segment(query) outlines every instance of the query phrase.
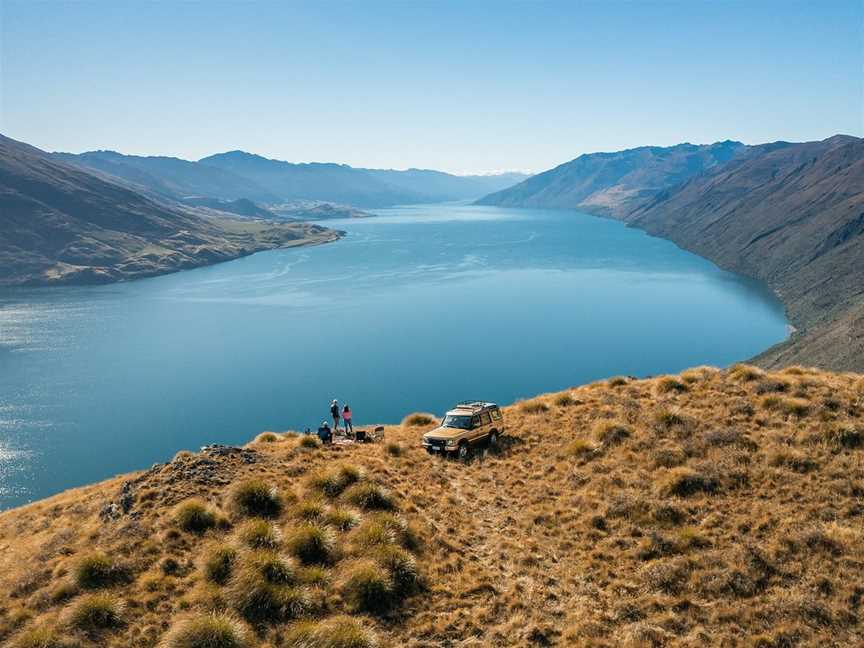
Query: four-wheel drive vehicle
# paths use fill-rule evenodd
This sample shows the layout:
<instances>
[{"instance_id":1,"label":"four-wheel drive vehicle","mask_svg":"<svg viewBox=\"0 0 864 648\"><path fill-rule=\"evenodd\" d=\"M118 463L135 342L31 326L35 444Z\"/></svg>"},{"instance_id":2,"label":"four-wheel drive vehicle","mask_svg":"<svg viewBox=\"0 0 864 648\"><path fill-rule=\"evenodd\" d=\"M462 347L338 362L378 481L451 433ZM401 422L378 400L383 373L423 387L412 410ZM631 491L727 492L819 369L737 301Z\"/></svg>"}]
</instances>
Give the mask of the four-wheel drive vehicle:
<instances>
[{"instance_id":1,"label":"four-wheel drive vehicle","mask_svg":"<svg viewBox=\"0 0 864 648\"><path fill-rule=\"evenodd\" d=\"M452 453L462 458L467 457L471 446L483 442L492 447L497 445L499 436L504 433L504 424L502 412L496 403L477 401L462 401L453 409L447 412L439 427L423 435L422 446L431 454L438 453L442 454Z\"/></svg>"}]
</instances>

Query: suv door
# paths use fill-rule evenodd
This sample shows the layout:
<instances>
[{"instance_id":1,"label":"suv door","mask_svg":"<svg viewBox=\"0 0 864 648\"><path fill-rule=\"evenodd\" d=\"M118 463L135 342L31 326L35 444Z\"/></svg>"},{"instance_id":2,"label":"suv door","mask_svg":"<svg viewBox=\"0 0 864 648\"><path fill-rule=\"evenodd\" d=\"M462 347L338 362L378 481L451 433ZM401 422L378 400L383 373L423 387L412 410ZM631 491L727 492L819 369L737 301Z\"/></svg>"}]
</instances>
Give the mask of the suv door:
<instances>
[{"instance_id":1,"label":"suv door","mask_svg":"<svg viewBox=\"0 0 864 648\"><path fill-rule=\"evenodd\" d=\"M484 438L488 435L491 429L492 425L492 421L491 416L488 410L480 413L480 425L474 438L478 440Z\"/></svg>"},{"instance_id":2,"label":"suv door","mask_svg":"<svg viewBox=\"0 0 864 648\"><path fill-rule=\"evenodd\" d=\"M470 442L474 442L482 432L482 426L481 419L479 414L474 414L471 419L471 428L467 435L467 437Z\"/></svg>"}]
</instances>

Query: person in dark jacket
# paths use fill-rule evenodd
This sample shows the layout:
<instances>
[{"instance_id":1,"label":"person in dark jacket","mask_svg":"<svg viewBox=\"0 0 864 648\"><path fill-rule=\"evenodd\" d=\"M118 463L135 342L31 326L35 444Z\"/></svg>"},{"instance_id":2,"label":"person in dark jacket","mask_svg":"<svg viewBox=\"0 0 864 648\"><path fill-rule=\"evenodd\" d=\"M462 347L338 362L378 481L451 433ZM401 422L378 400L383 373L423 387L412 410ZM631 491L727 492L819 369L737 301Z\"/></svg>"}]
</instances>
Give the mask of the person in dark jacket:
<instances>
[{"instance_id":1,"label":"person in dark jacket","mask_svg":"<svg viewBox=\"0 0 864 648\"><path fill-rule=\"evenodd\" d=\"M340 411L337 399L333 399L331 403L330 409L334 424L333 427L334 432L338 431L339 425L340 415Z\"/></svg>"}]
</instances>

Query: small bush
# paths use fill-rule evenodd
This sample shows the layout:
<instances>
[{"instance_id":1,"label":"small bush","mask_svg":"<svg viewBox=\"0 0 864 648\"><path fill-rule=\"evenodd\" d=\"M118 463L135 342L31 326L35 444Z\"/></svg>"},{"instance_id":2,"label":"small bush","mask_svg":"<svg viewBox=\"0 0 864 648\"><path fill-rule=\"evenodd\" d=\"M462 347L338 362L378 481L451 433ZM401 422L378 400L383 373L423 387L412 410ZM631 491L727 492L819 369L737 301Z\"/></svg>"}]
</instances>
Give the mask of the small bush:
<instances>
[{"instance_id":1,"label":"small bush","mask_svg":"<svg viewBox=\"0 0 864 648\"><path fill-rule=\"evenodd\" d=\"M295 567L288 559L272 551L260 550L246 555L240 567L241 578L261 579L270 584L283 585L294 585L297 581Z\"/></svg>"},{"instance_id":2,"label":"small bush","mask_svg":"<svg viewBox=\"0 0 864 648\"><path fill-rule=\"evenodd\" d=\"M402 426L409 427L423 427L437 423L437 417L428 413L412 413L404 418L402 422Z\"/></svg>"},{"instance_id":3,"label":"small bush","mask_svg":"<svg viewBox=\"0 0 864 648\"><path fill-rule=\"evenodd\" d=\"M326 507L324 503L317 499L308 499L300 501L293 507L292 512L293 517L308 521L315 521L320 520L325 517L326 512Z\"/></svg>"},{"instance_id":4,"label":"small bush","mask_svg":"<svg viewBox=\"0 0 864 648\"><path fill-rule=\"evenodd\" d=\"M311 435L304 435L301 439L300 443L300 447L309 449L313 449L317 448L321 446L321 441L317 436Z\"/></svg>"},{"instance_id":5,"label":"small bush","mask_svg":"<svg viewBox=\"0 0 864 648\"><path fill-rule=\"evenodd\" d=\"M255 438L254 443L274 443L279 441L279 437L275 434L271 432L265 432L260 434Z\"/></svg>"},{"instance_id":6,"label":"small bush","mask_svg":"<svg viewBox=\"0 0 864 648\"><path fill-rule=\"evenodd\" d=\"M283 622L303 616L311 612L314 608L313 602L305 589L289 585L273 583L257 577L250 577L244 573L233 578L227 592L227 600L236 612L251 623L276 623Z\"/></svg>"},{"instance_id":7,"label":"small bush","mask_svg":"<svg viewBox=\"0 0 864 648\"><path fill-rule=\"evenodd\" d=\"M701 492L713 494L719 487L719 481L714 477L705 475L687 467L680 467L669 470L659 481L661 495L685 497Z\"/></svg>"},{"instance_id":8,"label":"small bush","mask_svg":"<svg viewBox=\"0 0 864 648\"><path fill-rule=\"evenodd\" d=\"M533 400L521 401L519 404L519 410L527 414L536 414L548 412L550 408L546 403L540 400L535 399Z\"/></svg>"},{"instance_id":9,"label":"small bush","mask_svg":"<svg viewBox=\"0 0 864 648\"><path fill-rule=\"evenodd\" d=\"M765 372L761 369L751 365L741 364L737 364L730 367L729 372L730 376L740 381L747 382L758 380L765 376Z\"/></svg>"},{"instance_id":10,"label":"small bush","mask_svg":"<svg viewBox=\"0 0 864 648\"><path fill-rule=\"evenodd\" d=\"M654 417L654 422L657 427L665 430L669 430L675 427L686 425L686 419L676 411L664 408L655 412Z\"/></svg>"},{"instance_id":11,"label":"small bush","mask_svg":"<svg viewBox=\"0 0 864 648\"><path fill-rule=\"evenodd\" d=\"M600 442L606 445L613 445L621 443L633 434L632 428L627 424L617 421L601 421L594 425L593 433L594 437Z\"/></svg>"},{"instance_id":12,"label":"small bush","mask_svg":"<svg viewBox=\"0 0 864 648\"><path fill-rule=\"evenodd\" d=\"M395 500L387 490L378 484L370 482L365 482L356 484L348 489L344 495L345 499L350 503L360 508L368 510L392 510L396 508Z\"/></svg>"},{"instance_id":13,"label":"small bush","mask_svg":"<svg viewBox=\"0 0 864 648\"><path fill-rule=\"evenodd\" d=\"M70 605L66 612L66 619L69 625L86 632L94 632L100 630L117 628L124 625L122 604L114 597L107 594L92 594L78 600Z\"/></svg>"},{"instance_id":14,"label":"small bush","mask_svg":"<svg viewBox=\"0 0 864 648\"><path fill-rule=\"evenodd\" d=\"M324 522L340 531L347 531L357 526L360 522L360 515L353 510L342 508L337 508L327 513L324 517Z\"/></svg>"},{"instance_id":15,"label":"small bush","mask_svg":"<svg viewBox=\"0 0 864 648\"><path fill-rule=\"evenodd\" d=\"M336 541L331 529L313 524L304 524L294 529L289 535L286 544L288 551L304 564L330 564L336 561Z\"/></svg>"},{"instance_id":16,"label":"small bush","mask_svg":"<svg viewBox=\"0 0 864 648\"><path fill-rule=\"evenodd\" d=\"M253 479L238 484L230 491L230 502L235 511L242 516L273 518L278 517L283 509L283 500L276 488L261 480Z\"/></svg>"},{"instance_id":17,"label":"small bush","mask_svg":"<svg viewBox=\"0 0 864 648\"><path fill-rule=\"evenodd\" d=\"M305 648L378 648L379 642L373 633L356 620L346 616L338 616L319 622L307 621L296 623L286 631L285 639L287 645Z\"/></svg>"},{"instance_id":18,"label":"small bush","mask_svg":"<svg viewBox=\"0 0 864 648\"><path fill-rule=\"evenodd\" d=\"M19 635L11 644L11 648L77 648L78 643L59 634L55 631L49 628L36 628Z\"/></svg>"},{"instance_id":19,"label":"small bush","mask_svg":"<svg viewBox=\"0 0 864 648\"><path fill-rule=\"evenodd\" d=\"M223 585L228 582L237 559L237 551L233 547L227 546L220 546L208 552L205 556L203 569L206 579L216 584Z\"/></svg>"},{"instance_id":20,"label":"small bush","mask_svg":"<svg viewBox=\"0 0 864 648\"><path fill-rule=\"evenodd\" d=\"M193 499L182 503L175 509L174 518L176 524L185 531L192 533L201 534L216 526L217 521L217 517L216 513L199 500Z\"/></svg>"},{"instance_id":21,"label":"small bush","mask_svg":"<svg viewBox=\"0 0 864 648\"><path fill-rule=\"evenodd\" d=\"M788 381L768 378L762 380L757 384L755 389L756 393L760 395L768 393L784 393L788 392L791 386Z\"/></svg>"},{"instance_id":22,"label":"small bush","mask_svg":"<svg viewBox=\"0 0 864 648\"><path fill-rule=\"evenodd\" d=\"M556 396L553 401L556 406L565 408L573 405L576 401L569 392L564 392Z\"/></svg>"},{"instance_id":23,"label":"small bush","mask_svg":"<svg viewBox=\"0 0 864 648\"><path fill-rule=\"evenodd\" d=\"M254 645L252 636L247 627L238 620L231 616L223 614L213 614L213 615L190 617L175 624L159 644L159 648L250 648Z\"/></svg>"},{"instance_id":24,"label":"small bush","mask_svg":"<svg viewBox=\"0 0 864 648\"><path fill-rule=\"evenodd\" d=\"M374 558L379 565L385 568L390 575L395 597L402 597L407 596L415 592L419 585L419 578L416 560L410 553L399 547L391 545L384 545L376 548L373 554Z\"/></svg>"},{"instance_id":25,"label":"small bush","mask_svg":"<svg viewBox=\"0 0 864 648\"><path fill-rule=\"evenodd\" d=\"M346 488L363 480L364 475L361 469L351 465L342 465L334 469L314 474L310 479L310 486L315 489L330 497L335 497L341 494Z\"/></svg>"},{"instance_id":26,"label":"small bush","mask_svg":"<svg viewBox=\"0 0 864 648\"><path fill-rule=\"evenodd\" d=\"M127 568L116 563L104 553L98 552L82 557L74 566L73 575L75 583L83 589L93 589L131 582L131 574Z\"/></svg>"},{"instance_id":27,"label":"small bush","mask_svg":"<svg viewBox=\"0 0 864 648\"><path fill-rule=\"evenodd\" d=\"M672 376L667 376L658 380L656 387L656 391L661 394L676 393L683 393L689 391L689 386L677 378Z\"/></svg>"},{"instance_id":28,"label":"small bush","mask_svg":"<svg viewBox=\"0 0 864 648\"><path fill-rule=\"evenodd\" d=\"M385 447L385 450L390 456L397 457L401 456L403 451L402 446L397 443L393 442L388 442Z\"/></svg>"},{"instance_id":29,"label":"small bush","mask_svg":"<svg viewBox=\"0 0 864 648\"><path fill-rule=\"evenodd\" d=\"M376 563L368 559L354 564L346 571L341 587L342 596L351 611L375 614L382 614L391 608L394 601L394 593L393 584L387 571Z\"/></svg>"},{"instance_id":30,"label":"small bush","mask_svg":"<svg viewBox=\"0 0 864 648\"><path fill-rule=\"evenodd\" d=\"M237 535L240 541L245 545L254 549L275 549L281 544L281 534L279 530L268 521L261 519L254 519L248 521L238 530Z\"/></svg>"},{"instance_id":31,"label":"small bush","mask_svg":"<svg viewBox=\"0 0 864 648\"><path fill-rule=\"evenodd\" d=\"M608 378L607 385L613 388L623 386L629 383L629 379L623 376L616 376L609 379Z\"/></svg>"}]
</instances>

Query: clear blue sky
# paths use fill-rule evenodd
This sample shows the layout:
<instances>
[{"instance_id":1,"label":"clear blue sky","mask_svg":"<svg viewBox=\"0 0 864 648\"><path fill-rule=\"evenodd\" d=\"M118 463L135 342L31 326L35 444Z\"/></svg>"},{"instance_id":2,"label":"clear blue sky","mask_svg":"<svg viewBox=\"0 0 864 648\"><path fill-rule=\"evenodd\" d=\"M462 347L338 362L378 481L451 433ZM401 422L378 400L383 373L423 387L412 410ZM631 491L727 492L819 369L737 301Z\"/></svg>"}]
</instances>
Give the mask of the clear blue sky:
<instances>
[{"instance_id":1,"label":"clear blue sky","mask_svg":"<svg viewBox=\"0 0 864 648\"><path fill-rule=\"evenodd\" d=\"M542 170L584 153L650 144L701 143L731 138L748 142L820 139L839 132L864 136L864 0L627 2L283 2L72 1L1 0L0 132L48 150L82 151L106 147L128 153L174 155L190 159L236 148L291 161L337 161L359 166L403 168L411 166L465 172L504 169Z\"/></svg>"}]
</instances>

